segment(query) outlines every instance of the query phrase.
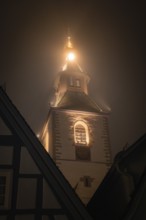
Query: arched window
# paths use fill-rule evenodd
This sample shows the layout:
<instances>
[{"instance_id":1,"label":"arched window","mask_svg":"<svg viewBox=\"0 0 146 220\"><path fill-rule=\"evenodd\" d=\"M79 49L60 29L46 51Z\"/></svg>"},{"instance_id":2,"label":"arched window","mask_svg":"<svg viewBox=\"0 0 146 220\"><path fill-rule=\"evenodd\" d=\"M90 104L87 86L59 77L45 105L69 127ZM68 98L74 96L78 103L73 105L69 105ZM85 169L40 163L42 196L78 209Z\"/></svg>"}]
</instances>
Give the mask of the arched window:
<instances>
[{"instance_id":1,"label":"arched window","mask_svg":"<svg viewBox=\"0 0 146 220\"><path fill-rule=\"evenodd\" d=\"M77 121L74 126L74 139L76 144L87 145L89 144L89 134L87 124L82 121Z\"/></svg>"}]
</instances>

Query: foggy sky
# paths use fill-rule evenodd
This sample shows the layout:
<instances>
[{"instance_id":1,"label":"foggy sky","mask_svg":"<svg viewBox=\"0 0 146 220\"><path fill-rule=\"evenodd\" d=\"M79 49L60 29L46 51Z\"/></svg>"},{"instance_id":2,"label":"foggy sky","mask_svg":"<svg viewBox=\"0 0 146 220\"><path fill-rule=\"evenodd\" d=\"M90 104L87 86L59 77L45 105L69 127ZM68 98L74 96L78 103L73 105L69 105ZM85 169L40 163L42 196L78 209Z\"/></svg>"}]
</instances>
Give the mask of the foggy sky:
<instances>
[{"instance_id":1,"label":"foggy sky","mask_svg":"<svg viewBox=\"0 0 146 220\"><path fill-rule=\"evenodd\" d=\"M63 52L66 40L68 27L70 27L72 39L74 45L78 52L78 62L81 66L90 76L89 94L95 101L102 100L111 108L110 120L110 136L112 149L114 154L123 148L128 142L128 146L135 141L146 131L146 112L145 95L146 91L145 84L146 80L145 67L145 15L146 13L143 1L105 1L71 1L56 1L30 1L5 1L1 6L2 23L1 32L1 55L2 53L0 83L6 82L7 93L33 130L37 133L41 130L49 109L49 98L52 91L53 80L61 68L64 62Z\"/></svg>"}]
</instances>

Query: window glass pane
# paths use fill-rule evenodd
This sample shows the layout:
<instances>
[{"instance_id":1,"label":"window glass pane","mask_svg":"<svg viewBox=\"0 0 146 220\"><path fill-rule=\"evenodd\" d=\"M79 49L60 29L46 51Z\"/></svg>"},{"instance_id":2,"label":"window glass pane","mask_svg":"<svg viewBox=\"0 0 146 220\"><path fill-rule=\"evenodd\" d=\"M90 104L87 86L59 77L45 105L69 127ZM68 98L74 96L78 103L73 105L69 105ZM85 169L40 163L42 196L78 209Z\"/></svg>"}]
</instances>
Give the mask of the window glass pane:
<instances>
[{"instance_id":1,"label":"window glass pane","mask_svg":"<svg viewBox=\"0 0 146 220\"><path fill-rule=\"evenodd\" d=\"M0 208L2 205L3 207L5 203L5 199L6 187L6 176L0 176Z\"/></svg>"},{"instance_id":2,"label":"window glass pane","mask_svg":"<svg viewBox=\"0 0 146 220\"><path fill-rule=\"evenodd\" d=\"M74 131L75 139L75 143L80 144L86 145L87 143L87 126L84 126L82 122L80 123L81 122L77 122L75 125Z\"/></svg>"},{"instance_id":3,"label":"window glass pane","mask_svg":"<svg viewBox=\"0 0 146 220\"><path fill-rule=\"evenodd\" d=\"M13 154L13 147L11 146L0 146L0 164L3 165L11 165L12 164Z\"/></svg>"},{"instance_id":4,"label":"window glass pane","mask_svg":"<svg viewBox=\"0 0 146 220\"><path fill-rule=\"evenodd\" d=\"M1 216L0 214L0 220L7 220L7 216Z\"/></svg>"},{"instance_id":5,"label":"window glass pane","mask_svg":"<svg viewBox=\"0 0 146 220\"><path fill-rule=\"evenodd\" d=\"M34 220L34 215L17 215L15 218L15 220Z\"/></svg>"},{"instance_id":6,"label":"window glass pane","mask_svg":"<svg viewBox=\"0 0 146 220\"><path fill-rule=\"evenodd\" d=\"M11 177L11 171L9 170L1 170L0 175L0 208L5 208L5 209L9 207L10 203L9 204L10 198L10 194L12 182L11 182L12 180L11 179L12 175Z\"/></svg>"}]
</instances>

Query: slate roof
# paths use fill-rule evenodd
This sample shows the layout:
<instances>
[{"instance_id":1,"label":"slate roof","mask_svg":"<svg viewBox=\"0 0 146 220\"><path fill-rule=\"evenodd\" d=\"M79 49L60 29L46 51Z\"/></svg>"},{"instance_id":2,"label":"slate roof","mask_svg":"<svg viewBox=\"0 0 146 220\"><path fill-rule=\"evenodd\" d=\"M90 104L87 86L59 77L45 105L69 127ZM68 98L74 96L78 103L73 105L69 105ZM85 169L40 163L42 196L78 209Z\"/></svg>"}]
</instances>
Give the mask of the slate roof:
<instances>
[{"instance_id":1,"label":"slate roof","mask_svg":"<svg viewBox=\"0 0 146 220\"><path fill-rule=\"evenodd\" d=\"M97 190L87 207L89 211L92 215L94 219L100 219L104 220L108 219L117 220L146 220L146 211L145 207L146 201L146 133L134 144L126 150L122 151L116 155L114 163L102 183Z\"/></svg>"},{"instance_id":2,"label":"slate roof","mask_svg":"<svg viewBox=\"0 0 146 220\"><path fill-rule=\"evenodd\" d=\"M31 155L37 165L41 171L46 180L49 184L55 193L59 198L62 202L62 203L66 208L72 217L72 219L81 220L81 219L90 220L92 219L85 207L75 193L63 175L57 167L54 162L48 154L26 122L4 91L0 87L0 113L4 121L6 122L13 132L16 135L20 138L22 142L27 148L27 149Z\"/></svg>"},{"instance_id":3,"label":"slate roof","mask_svg":"<svg viewBox=\"0 0 146 220\"><path fill-rule=\"evenodd\" d=\"M65 65L65 70L63 71L77 72L82 72L83 74L83 71L79 64L75 62L71 63L72 62L67 62ZM86 74L85 71L84 74Z\"/></svg>"},{"instance_id":4,"label":"slate roof","mask_svg":"<svg viewBox=\"0 0 146 220\"><path fill-rule=\"evenodd\" d=\"M64 109L67 109L83 111L99 113L104 113L101 107L96 104L90 97L83 92L69 91L67 91L62 98L58 104L57 107Z\"/></svg>"}]
</instances>

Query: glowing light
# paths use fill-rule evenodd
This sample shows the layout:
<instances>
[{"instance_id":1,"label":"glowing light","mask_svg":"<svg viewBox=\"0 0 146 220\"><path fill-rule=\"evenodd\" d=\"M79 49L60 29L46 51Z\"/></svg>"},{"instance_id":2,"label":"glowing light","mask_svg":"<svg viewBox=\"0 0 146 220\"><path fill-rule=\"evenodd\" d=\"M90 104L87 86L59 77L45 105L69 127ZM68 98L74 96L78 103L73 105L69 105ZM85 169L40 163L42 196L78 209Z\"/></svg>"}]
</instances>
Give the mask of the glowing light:
<instances>
[{"instance_id":1,"label":"glowing light","mask_svg":"<svg viewBox=\"0 0 146 220\"><path fill-rule=\"evenodd\" d=\"M36 135L38 139L39 137L40 139L40 134L39 133Z\"/></svg>"},{"instance_id":2,"label":"glowing light","mask_svg":"<svg viewBox=\"0 0 146 220\"><path fill-rule=\"evenodd\" d=\"M50 133L46 132L45 143L45 148L48 153L49 151L49 134Z\"/></svg>"},{"instance_id":3,"label":"glowing light","mask_svg":"<svg viewBox=\"0 0 146 220\"><path fill-rule=\"evenodd\" d=\"M67 64L65 64L62 68L63 71L67 69Z\"/></svg>"},{"instance_id":4,"label":"glowing light","mask_svg":"<svg viewBox=\"0 0 146 220\"><path fill-rule=\"evenodd\" d=\"M68 48L73 48L72 41L71 43L71 38L72 37L68 36L68 40L67 45Z\"/></svg>"},{"instance_id":5,"label":"glowing light","mask_svg":"<svg viewBox=\"0 0 146 220\"><path fill-rule=\"evenodd\" d=\"M67 60L70 61L74 61L75 59L75 54L72 52L71 52L67 54Z\"/></svg>"},{"instance_id":6,"label":"glowing light","mask_svg":"<svg viewBox=\"0 0 146 220\"><path fill-rule=\"evenodd\" d=\"M85 122L81 121L77 121L74 126L74 139L76 144L80 144L87 145L89 144L89 132L88 127Z\"/></svg>"}]
</instances>

